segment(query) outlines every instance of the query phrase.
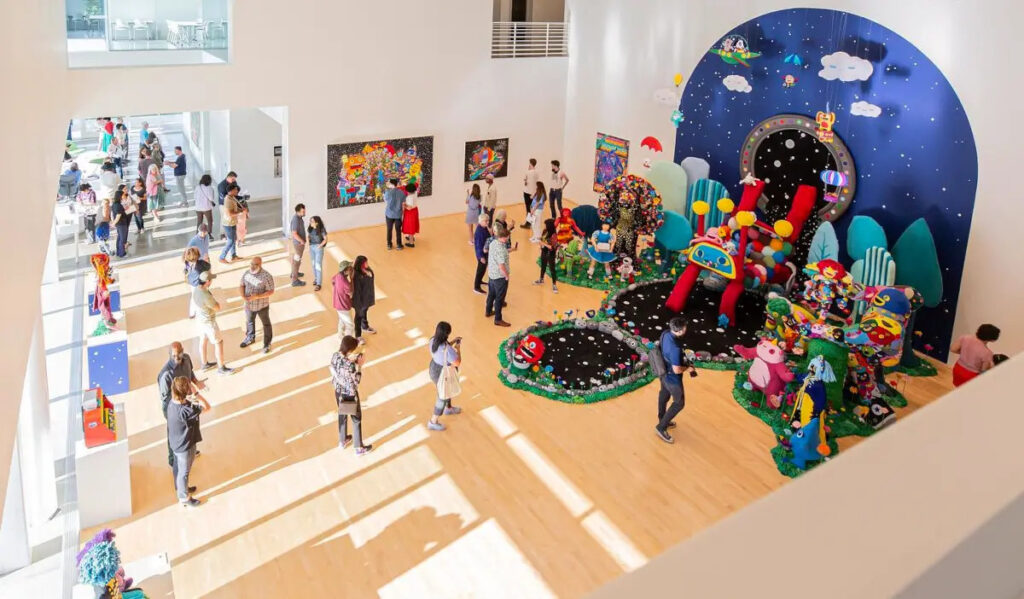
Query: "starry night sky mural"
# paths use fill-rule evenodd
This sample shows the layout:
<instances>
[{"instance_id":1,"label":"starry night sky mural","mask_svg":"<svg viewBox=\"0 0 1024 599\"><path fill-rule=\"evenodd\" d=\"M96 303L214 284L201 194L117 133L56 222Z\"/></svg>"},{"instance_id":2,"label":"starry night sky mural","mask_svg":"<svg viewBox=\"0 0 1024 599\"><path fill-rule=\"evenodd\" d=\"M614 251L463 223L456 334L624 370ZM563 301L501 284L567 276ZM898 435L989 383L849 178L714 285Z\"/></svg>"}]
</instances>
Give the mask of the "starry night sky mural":
<instances>
[{"instance_id":1,"label":"starry night sky mural","mask_svg":"<svg viewBox=\"0 0 1024 599\"><path fill-rule=\"evenodd\" d=\"M692 155L706 159L711 164L711 177L726 185L735 198L740 196L739 173L741 145L757 123L776 114L793 113L812 117L827 106L837 115L834 131L848 146L856 166L856 192L849 210L835 223L842 249L841 261L851 264L845 252L846 229L854 214L876 218L886 231L890 248L910 223L924 216L934 235L943 272L944 298L937 308L923 308L918 317L915 347L943 360L947 354L955 314L977 183L977 153L968 118L954 90L938 68L911 43L881 25L852 14L821 9L794 9L765 14L722 34L722 38L738 35L744 39L746 52L738 62L710 52L697 65L686 83L679 111L685 116L677 131L675 162ZM776 157L785 165L789 156ZM820 70L830 75L831 80L819 75Z\"/></svg>"}]
</instances>

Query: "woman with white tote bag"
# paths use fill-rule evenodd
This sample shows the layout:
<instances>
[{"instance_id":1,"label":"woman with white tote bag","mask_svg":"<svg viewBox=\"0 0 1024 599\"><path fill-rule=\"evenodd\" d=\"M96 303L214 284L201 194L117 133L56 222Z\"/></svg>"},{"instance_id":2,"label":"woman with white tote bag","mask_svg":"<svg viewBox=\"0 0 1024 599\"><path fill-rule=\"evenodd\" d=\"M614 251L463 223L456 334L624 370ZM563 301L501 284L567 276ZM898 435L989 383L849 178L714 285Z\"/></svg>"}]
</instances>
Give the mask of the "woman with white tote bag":
<instances>
[{"instance_id":1,"label":"woman with white tote bag","mask_svg":"<svg viewBox=\"0 0 1024 599\"><path fill-rule=\"evenodd\" d=\"M443 431L447 428L439 422L440 415L456 415L461 413L462 409L451 405L451 400L461 392L461 387L459 381L458 368L461 364L461 336L449 342L452 329L449 323L442 321L437 324L434 335L431 339L429 346L431 357L429 368L430 379L437 385L437 398L432 416L428 423L428 429L436 431Z\"/></svg>"}]
</instances>

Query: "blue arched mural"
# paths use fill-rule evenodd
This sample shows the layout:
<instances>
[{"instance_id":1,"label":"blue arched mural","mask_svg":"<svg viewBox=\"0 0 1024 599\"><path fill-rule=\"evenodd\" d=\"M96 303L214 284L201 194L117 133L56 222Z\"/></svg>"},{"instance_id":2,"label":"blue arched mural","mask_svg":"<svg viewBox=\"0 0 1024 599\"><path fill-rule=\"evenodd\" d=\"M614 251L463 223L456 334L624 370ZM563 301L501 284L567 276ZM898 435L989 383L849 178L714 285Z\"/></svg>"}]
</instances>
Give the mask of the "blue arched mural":
<instances>
[{"instance_id":1,"label":"blue arched mural","mask_svg":"<svg viewBox=\"0 0 1024 599\"><path fill-rule=\"evenodd\" d=\"M936 357L945 358L951 337L977 185L977 152L966 113L953 88L936 66L916 47L892 31L868 19L835 10L792 9L765 14L724 33L722 37L742 36L746 53L727 56L710 52L699 62L686 83L679 110L685 115L677 130L675 161L694 155L710 162L711 177L724 183L738 198L742 144L755 125L776 114L795 113L813 117L828 106L837 116L833 131L845 142L857 167L856 194L846 213L835 222L845 264L850 264L845 252L845 233L853 215L870 215L886 229L890 247L913 220L925 218L935 238L945 291L941 305L919 312L915 347Z\"/></svg>"}]
</instances>

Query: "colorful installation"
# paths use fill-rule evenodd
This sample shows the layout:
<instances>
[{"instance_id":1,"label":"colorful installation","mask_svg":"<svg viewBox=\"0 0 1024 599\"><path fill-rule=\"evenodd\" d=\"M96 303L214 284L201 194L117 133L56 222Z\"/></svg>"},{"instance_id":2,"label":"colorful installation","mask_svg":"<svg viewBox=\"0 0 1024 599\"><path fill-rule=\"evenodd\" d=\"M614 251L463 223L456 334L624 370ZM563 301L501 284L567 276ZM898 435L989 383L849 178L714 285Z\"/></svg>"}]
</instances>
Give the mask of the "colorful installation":
<instances>
[{"instance_id":1,"label":"colorful installation","mask_svg":"<svg viewBox=\"0 0 1024 599\"><path fill-rule=\"evenodd\" d=\"M707 204L709 209L705 216L705 222L710 227L717 227L722 224L724 216L717 206L721 200L729 199L730 194L726 187L717 181L706 179L698 179L693 182L689 189L686 216L690 219L691 227L696 231L700 217L694 210L694 205Z\"/></svg>"},{"instance_id":2,"label":"colorful installation","mask_svg":"<svg viewBox=\"0 0 1024 599\"><path fill-rule=\"evenodd\" d=\"M625 173L628 165L629 147L629 141L609 135L598 133L596 144L595 170L593 191L598 192L603 192L607 184Z\"/></svg>"},{"instance_id":3,"label":"colorful installation","mask_svg":"<svg viewBox=\"0 0 1024 599\"><path fill-rule=\"evenodd\" d=\"M133 588L134 579L126 577L119 551L114 541L115 533L110 529L103 529L85 544L76 557L76 563L80 583L93 586L97 596L106 599L143 599L147 596L141 589Z\"/></svg>"},{"instance_id":4,"label":"colorful installation","mask_svg":"<svg viewBox=\"0 0 1024 599\"><path fill-rule=\"evenodd\" d=\"M481 180L490 175L496 178L505 177L508 173L508 155L509 138L466 142L465 151L465 163L464 182Z\"/></svg>"},{"instance_id":5,"label":"colorful installation","mask_svg":"<svg viewBox=\"0 0 1024 599\"><path fill-rule=\"evenodd\" d=\"M724 37L718 47L709 50L709 53L720 57L722 61L727 64L734 65L738 64L750 68L749 61L760 56L760 53L750 51L750 45L746 38L740 35L734 34Z\"/></svg>"},{"instance_id":6,"label":"colorful installation","mask_svg":"<svg viewBox=\"0 0 1024 599\"><path fill-rule=\"evenodd\" d=\"M685 169L681 166L669 161L655 161L651 166L645 177L662 199L663 208L666 212L670 211L682 214L686 211L687 192L689 180Z\"/></svg>"},{"instance_id":7,"label":"colorful installation","mask_svg":"<svg viewBox=\"0 0 1024 599\"><path fill-rule=\"evenodd\" d=\"M94 269L96 281L95 291L91 295L92 299L91 312L99 313L100 318L96 328L90 336L101 336L117 329L117 319L113 316L111 294L108 286L114 282L110 265L110 255L103 253L97 253L90 256L90 262Z\"/></svg>"},{"instance_id":8,"label":"colorful installation","mask_svg":"<svg viewBox=\"0 0 1024 599\"><path fill-rule=\"evenodd\" d=\"M664 221L662 201L656 190L646 179L633 175L623 175L607 183L598 204L598 211L602 220L614 228L616 240L613 244L613 253L625 257L635 258L640 235L652 235L660 228Z\"/></svg>"},{"instance_id":9,"label":"colorful installation","mask_svg":"<svg viewBox=\"0 0 1024 599\"><path fill-rule=\"evenodd\" d=\"M738 166L741 180L749 173L766 182L763 205L756 210L759 220L769 223L784 218L799 184L817 188L817 202L801 236L794 240L790 260L801 269L804 263L817 261L808 255L813 237L824 220L832 223L837 248L845 248L852 216L869 215L895 237L921 215L927 215L931 232L943 232L934 239L943 291L933 307L927 304L915 315L913 344L942 361L946 358L969 235L977 180L977 153L966 111L945 76L921 50L884 26L850 13L832 10L793 8L760 15L721 33L720 40L736 34L745 37L744 50L761 52L748 76L746 66L723 64L721 43L686 75L678 112L701 117L678 123L674 161L697 155L710 164L709 178L723 182L734 199L742 190L734 174ZM724 77L735 74L763 84L760 71L794 76L794 86L757 85L740 100L721 83ZM823 111L822 135L832 141L820 141L817 111ZM897 265L897 277L902 277L894 246L887 248ZM822 175L824 170L842 174L843 178Z\"/></svg>"},{"instance_id":10,"label":"colorful installation","mask_svg":"<svg viewBox=\"0 0 1024 599\"><path fill-rule=\"evenodd\" d=\"M402 186L410 183L417 184L419 197L430 196L432 192L433 136L329 145L327 154L328 190L328 208L332 209L381 202L387 181L392 178L397 178Z\"/></svg>"}]
</instances>

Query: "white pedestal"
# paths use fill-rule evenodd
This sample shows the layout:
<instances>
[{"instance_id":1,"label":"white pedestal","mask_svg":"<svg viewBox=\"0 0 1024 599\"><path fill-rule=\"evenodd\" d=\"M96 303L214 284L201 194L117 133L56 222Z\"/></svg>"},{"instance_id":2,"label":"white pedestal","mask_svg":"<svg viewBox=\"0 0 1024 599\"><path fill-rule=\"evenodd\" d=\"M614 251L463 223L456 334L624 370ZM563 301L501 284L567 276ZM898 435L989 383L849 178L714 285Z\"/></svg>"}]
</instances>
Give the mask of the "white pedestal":
<instances>
[{"instance_id":1,"label":"white pedestal","mask_svg":"<svg viewBox=\"0 0 1024 599\"><path fill-rule=\"evenodd\" d=\"M84 529L102 524L132 515L132 508L128 438L125 426L126 421L124 404L115 404L117 431L117 441L88 449L80 438L76 444L75 456L76 462L76 478L80 527Z\"/></svg>"}]
</instances>

